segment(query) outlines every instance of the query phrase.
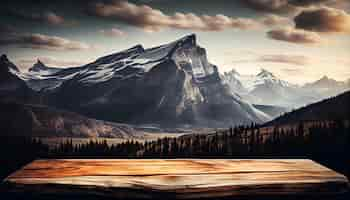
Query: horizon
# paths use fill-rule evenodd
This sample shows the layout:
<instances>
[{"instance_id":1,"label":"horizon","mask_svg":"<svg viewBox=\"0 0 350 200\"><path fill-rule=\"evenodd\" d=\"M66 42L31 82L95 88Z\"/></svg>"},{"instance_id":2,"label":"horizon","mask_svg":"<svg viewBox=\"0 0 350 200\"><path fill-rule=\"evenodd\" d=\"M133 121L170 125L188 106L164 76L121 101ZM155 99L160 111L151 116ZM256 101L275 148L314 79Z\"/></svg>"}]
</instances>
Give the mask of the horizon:
<instances>
[{"instance_id":1,"label":"horizon","mask_svg":"<svg viewBox=\"0 0 350 200\"><path fill-rule=\"evenodd\" d=\"M206 49L209 62L218 66L220 74L235 69L242 74L256 74L263 68L271 72L283 80L300 85L318 80L324 76L340 81L347 81L350 76L350 60L348 54L350 47L350 2L342 0L331 0L293 3L292 1L274 7L262 1L233 1L221 0L219 4L208 1L189 0L182 4L167 0L148 0L108 1L96 0L98 1L75 1L71 3L64 1L41 2L37 3L32 2L10 1L5 5L1 5L0 48L0 53L5 55L22 70L28 69L39 59L48 66L60 67L79 66L94 61L99 57L127 49L138 44L148 48L165 44L192 33L197 34L197 44ZM308 19L317 17L312 23L308 23ZM28 9L29 4L32 8Z\"/></svg>"}]
</instances>

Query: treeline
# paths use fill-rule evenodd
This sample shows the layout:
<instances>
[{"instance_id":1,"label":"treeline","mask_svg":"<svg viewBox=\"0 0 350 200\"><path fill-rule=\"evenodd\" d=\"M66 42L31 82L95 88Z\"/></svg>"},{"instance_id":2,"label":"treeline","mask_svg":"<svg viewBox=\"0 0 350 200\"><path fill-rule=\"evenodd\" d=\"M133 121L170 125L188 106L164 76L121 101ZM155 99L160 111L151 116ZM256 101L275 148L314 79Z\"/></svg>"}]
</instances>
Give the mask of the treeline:
<instances>
[{"instance_id":1,"label":"treeline","mask_svg":"<svg viewBox=\"0 0 350 200\"><path fill-rule=\"evenodd\" d=\"M0 136L0 161L1 165L0 170L0 180L6 176L11 172L19 168L25 164L39 157L45 157L48 155L49 149L48 145L42 143L40 139L27 137L17 136Z\"/></svg>"},{"instance_id":2,"label":"treeline","mask_svg":"<svg viewBox=\"0 0 350 200\"><path fill-rule=\"evenodd\" d=\"M286 128L274 127L271 132L262 134L260 126L253 124L250 126L239 126L223 131L208 135L195 134L182 136L177 138L165 138L142 143L135 141L128 141L118 144L108 145L106 141L91 141L86 144L73 144L71 140L65 141L49 153L54 156L98 156L109 157L132 158L190 158L194 157L199 158L215 157L222 158L261 157L277 156L284 157L288 157L292 156L297 157L309 156L319 154L338 153L342 153L350 148L349 133L349 127L341 121L323 123L323 122L316 123L310 127L305 128L303 122L295 127Z\"/></svg>"},{"instance_id":3,"label":"treeline","mask_svg":"<svg viewBox=\"0 0 350 200\"><path fill-rule=\"evenodd\" d=\"M92 140L85 144L74 144L72 140L66 140L53 149L49 149L48 145L42 143L39 139L35 139L20 137L4 137L0 138L0 159L2 166L0 173L2 177L8 173L18 168L24 164L36 158L304 158L313 159L345 174L350 177L350 172L348 167L350 163L350 136L349 121L325 121L315 123L307 126L303 123L293 126L273 127L266 133L266 127L261 127L255 124L248 126L238 126L211 134L196 134L186 135L176 138L165 138L154 141L139 142L130 140L117 144L110 145L104 140L96 141Z\"/></svg>"}]
</instances>

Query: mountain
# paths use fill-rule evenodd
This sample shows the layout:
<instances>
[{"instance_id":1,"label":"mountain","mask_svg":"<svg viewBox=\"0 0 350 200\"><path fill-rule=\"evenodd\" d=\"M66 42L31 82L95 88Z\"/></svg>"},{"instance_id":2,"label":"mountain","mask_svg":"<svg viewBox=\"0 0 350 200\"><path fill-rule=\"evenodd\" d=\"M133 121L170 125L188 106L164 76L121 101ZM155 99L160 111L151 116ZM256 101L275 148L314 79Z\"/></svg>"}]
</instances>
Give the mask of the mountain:
<instances>
[{"instance_id":1,"label":"mountain","mask_svg":"<svg viewBox=\"0 0 350 200\"><path fill-rule=\"evenodd\" d=\"M314 82L305 84L302 88L305 90L309 91L313 91L315 93L320 96L327 97L333 96L343 92L350 89L350 85L345 81L344 82L335 80L327 77L328 76L323 76L322 78Z\"/></svg>"},{"instance_id":2,"label":"mountain","mask_svg":"<svg viewBox=\"0 0 350 200\"><path fill-rule=\"evenodd\" d=\"M5 136L23 136L66 137L100 137L123 138L134 138L136 132L133 128L127 125L123 124L102 121L88 118L76 113L55 109L45 106L24 104L9 102L0 102L0 108L1 112L0 119L0 135Z\"/></svg>"},{"instance_id":3,"label":"mountain","mask_svg":"<svg viewBox=\"0 0 350 200\"><path fill-rule=\"evenodd\" d=\"M232 93L235 93L250 103L255 104L266 105L290 108L297 108L311 103L316 102L334 95L342 93L350 88L346 83L330 79L326 76L317 81L300 86L292 84L279 78L272 73L264 69L263 69L256 75L241 75L235 70L225 72L222 76L223 82L229 86Z\"/></svg>"},{"instance_id":4,"label":"mountain","mask_svg":"<svg viewBox=\"0 0 350 200\"><path fill-rule=\"evenodd\" d=\"M0 58L0 99L5 100L17 100L19 99L24 100L28 100L28 99L31 95L31 90L21 78L16 75L16 74L20 73L17 67L11 62L9 60L6 55L2 55Z\"/></svg>"},{"instance_id":5,"label":"mountain","mask_svg":"<svg viewBox=\"0 0 350 200\"><path fill-rule=\"evenodd\" d=\"M20 72L11 72L25 82L27 86L39 96L39 103L79 113L96 119L134 124L159 124L165 127L194 126L205 127L220 127L235 124L256 122L260 123L269 120L270 117L232 93L227 86L223 84L216 66L208 62L205 49L197 45L195 35L189 35L171 43L152 48L146 49L139 45L123 51L102 57L91 63L79 67L60 69L47 67L40 62L36 63L30 71L24 73Z\"/></svg>"},{"instance_id":6,"label":"mountain","mask_svg":"<svg viewBox=\"0 0 350 200\"><path fill-rule=\"evenodd\" d=\"M297 94L297 86L289 83L280 79L270 72L262 68L259 73L255 75L242 75L234 70L229 72L225 72L223 76L223 82L229 86L232 93L236 93L244 99L250 103L254 104L275 106L282 107L293 107L299 103L300 95Z\"/></svg>"},{"instance_id":7,"label":"mountain","mask_svg":"<svg viewBox=\"0 0 350 200\"><path fill-rule=\"evenodd\" d=\"M46 75L50 74L53 74L63 69L61 68L57 68L49 67L44 64L38 59L36 63L29 69L29 72L36 73L43 75L48 74Z\"/></svg>"},{"instance_id":8,"label":"mountain","mask_svg":"<svg viewBox=\"0 0 350 200\"><path fill-rule=\"evenodd\" d=\"M299 121L315 121L338 120L350 120L350 91L341 94L337 96L326 99L316 103L311 104L293 111L275 119L265 124L266 126L275 125L279 125L290 124L295 123Z\"/></svg>"}]
</instances>

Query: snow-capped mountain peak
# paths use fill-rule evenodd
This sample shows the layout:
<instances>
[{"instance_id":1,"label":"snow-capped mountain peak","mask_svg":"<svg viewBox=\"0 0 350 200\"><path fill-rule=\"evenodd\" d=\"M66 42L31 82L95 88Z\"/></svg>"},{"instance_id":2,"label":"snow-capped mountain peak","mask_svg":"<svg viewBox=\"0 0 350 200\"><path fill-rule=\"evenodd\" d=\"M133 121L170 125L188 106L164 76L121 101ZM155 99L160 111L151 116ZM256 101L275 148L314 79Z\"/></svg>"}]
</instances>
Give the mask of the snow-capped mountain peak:
<instances>
[{"instance_id":1,"label":"snow-capped mountain peak","mask_svg":"<svg viewBox=\"0 0 350 200\"><path fill-rule=\"evenodd\" d=\"M340 83L340 82L337 81L328 77L329 76L324 75L321 79L318 80L313 83L314 85L325 86L336 85Z\"/></svg>"},{"instance_id":2,"label":"snow-capped mountain peak","mask_svg":"<svg viewBox=\"0 0 350 200\"><path fill-rule=\"evenodd\" d=\"M328 77L329 76L324 75L318 80L314 82L305 84L303 87L304 88L313 89L321 91L333 91L337 89L345 90L350 88L346 85L346 81L342 82L343 81L338 81Z\"/></svg>"},{"instance_id":3,"label":"snow-capped mountain peak","mask_svg":"<svg viewBox=\"0 0 350 200\"><path fill-rule=\"evenodd\" d=\"M295 89L297 86L290 83L279 78L271 72L263 68L262 68L260 72L255 75L242 75L234 70L228 73L225 73L223 80L228 84L230 88L232 93L236 93L240 95L243 99L253 104L273 105L284 106L290 106L284 103L281 99L293 94Z\"/></svg>"},{"instance_id":4,"label":"snow-capped mountain peak","mask_svg":"<svg viewBox=\"0 0 350 200\"><path fill-rule=\"evenodd\" d=\"M49 67L39 60L25 73L16 73L22 80L26 81L31 88L35 90L50 89L54 89L61 85L64 82L73 78L77 81L86 84L92 84L101 83L113 79L126 79L139 77L153 69L154 67L167 60L173 60L179 67L184 68L189 72L199 77L213 73L214 71L213 67L207 62L205 49L199 47L196 43L196 36L192 34L170 43L156 47L146 49L141 45L139 44L125 50L105 56L99 58L93 62L79 67L69 68L59 68ZM41 82L41 84L30 84L34 82ZM188 66L193 66L189 68Z\"/></svg>"},{"instance_id":5,"label":"snow-capped mountain peak","mask_svg":"<svg viewBox=\"0 0 350 200\"><path fill-rule=\"evenodd\" d=\"M44 65L40 60L39 58L36 63L30 68L29 69L30 72L38 72L44 70L48 69L46 68L48 67Z\"/></svg>"},{"instance_id":6,"label":"snow-capped mountain peak","mask_svg":"<svg viewBox=\"0 0 350 200\"><path fill-rule=\"evenodd\" d=\"M240 73L235 69L231 69L230 71L226 72L224 72L224 75L230 76L234 76L237 77L235 76L240 76Z\"/></svg>"},{"instance_id":7,"label":"snow-capped mountain peak","mask_svg":"<svg viewBox=\"0 0 350 200\"><path fill-rule=\"evenodd\" d=\"M255 85L267 84L272 85L284 87L295 87L295 85L293 85L288 82L281 79L276 76L271 72L263 68L262 68L260 72L256 75L255 80Z\"/></svg>"},{"instance_id":8,"label":"snow-capped mountain peak","mask_svg":"<svg viewBox=\"0 0 350 200\"><path fill-rule=\"evenodd\" d=\"M274 79L276 78L274 74L271 72L263 68L261 70L256 76L261 78L268 79Z\"/></svg>"},{"instance_id":9,"label":"snow-capped mountain peak","mask_svg":"<svg viewBox=\"0 0 350 200\"><path fill-rule=\"evenodd\" d=\"M234 70L223 74L223 81L229 85L232 93L237 93L245 100L253 104L273 105L294 108L308 104L340 93L350 89L349 85L345 82L337 81L327 76L323 76L317 81L300 86L283 80L266 69L262 68L258 74L254 75L241 75Z\"/></svg>"},{"instance_id":10,"label":"snow-capped mountain peak","mask_svg":"<svg viewBox=\"0 0 350 200\"><path fill-rule=\"evenodd\" d=\"M41 77L42 76L51 76L62 70L64 68L60 68L50 67L46 66L39 58L36 63L30 68L29 69L27 74L22 75L22 77L31 76Z\"/></svg>"}]
</instances>

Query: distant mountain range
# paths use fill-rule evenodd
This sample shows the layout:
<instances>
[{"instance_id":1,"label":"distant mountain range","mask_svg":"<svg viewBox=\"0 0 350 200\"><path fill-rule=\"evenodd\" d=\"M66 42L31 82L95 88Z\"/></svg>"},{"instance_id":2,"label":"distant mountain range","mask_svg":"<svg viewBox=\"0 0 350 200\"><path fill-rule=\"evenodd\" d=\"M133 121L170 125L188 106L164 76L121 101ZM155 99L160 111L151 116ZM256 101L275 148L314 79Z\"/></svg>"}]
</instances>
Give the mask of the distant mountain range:
<instances>
[{"instance_id":1,"label":"distant mountain range","mask_svg":"<svg viewBox=\"0 0 350 200\"><path fill-rule=\"evenodd\" d=\"M79 67L63 68L55 68L49 67L39 61L27 72L22 72L3 55L0 59L1 78L0 87L0 98L8 100L13 100L27 104L39 104L75 112L95 119L133 124L159 124L164 127L226 127L230 125L255 122L261 123L270 120L271 116L263 112L230 91L228 87L223 83L216 66L208 62L205 49L197 45L195 35L190 35L176 41L157 47L146 49L139 45L117 53L102 57L91 63Z\"/></svg>"},{"instance_id":2,"label":"distant mountain range","mask_svg":"<svg viewBox=\"0 0 350 200\"><path fill-rule=\"evenodd\" d=\"M297 108L341 93L350 89L350 81L342 82L331 79L326 76L312 83L308 83L302 86L296 85L280 79L272 73L264 69L256 75L241 75L235 69L229 72L225 72L222 76L223 82L229 86L232 93L234 93L242 97L242 99L250 103L254 104L269 105L290 108Z\"/></svg>"}]
</instances>

